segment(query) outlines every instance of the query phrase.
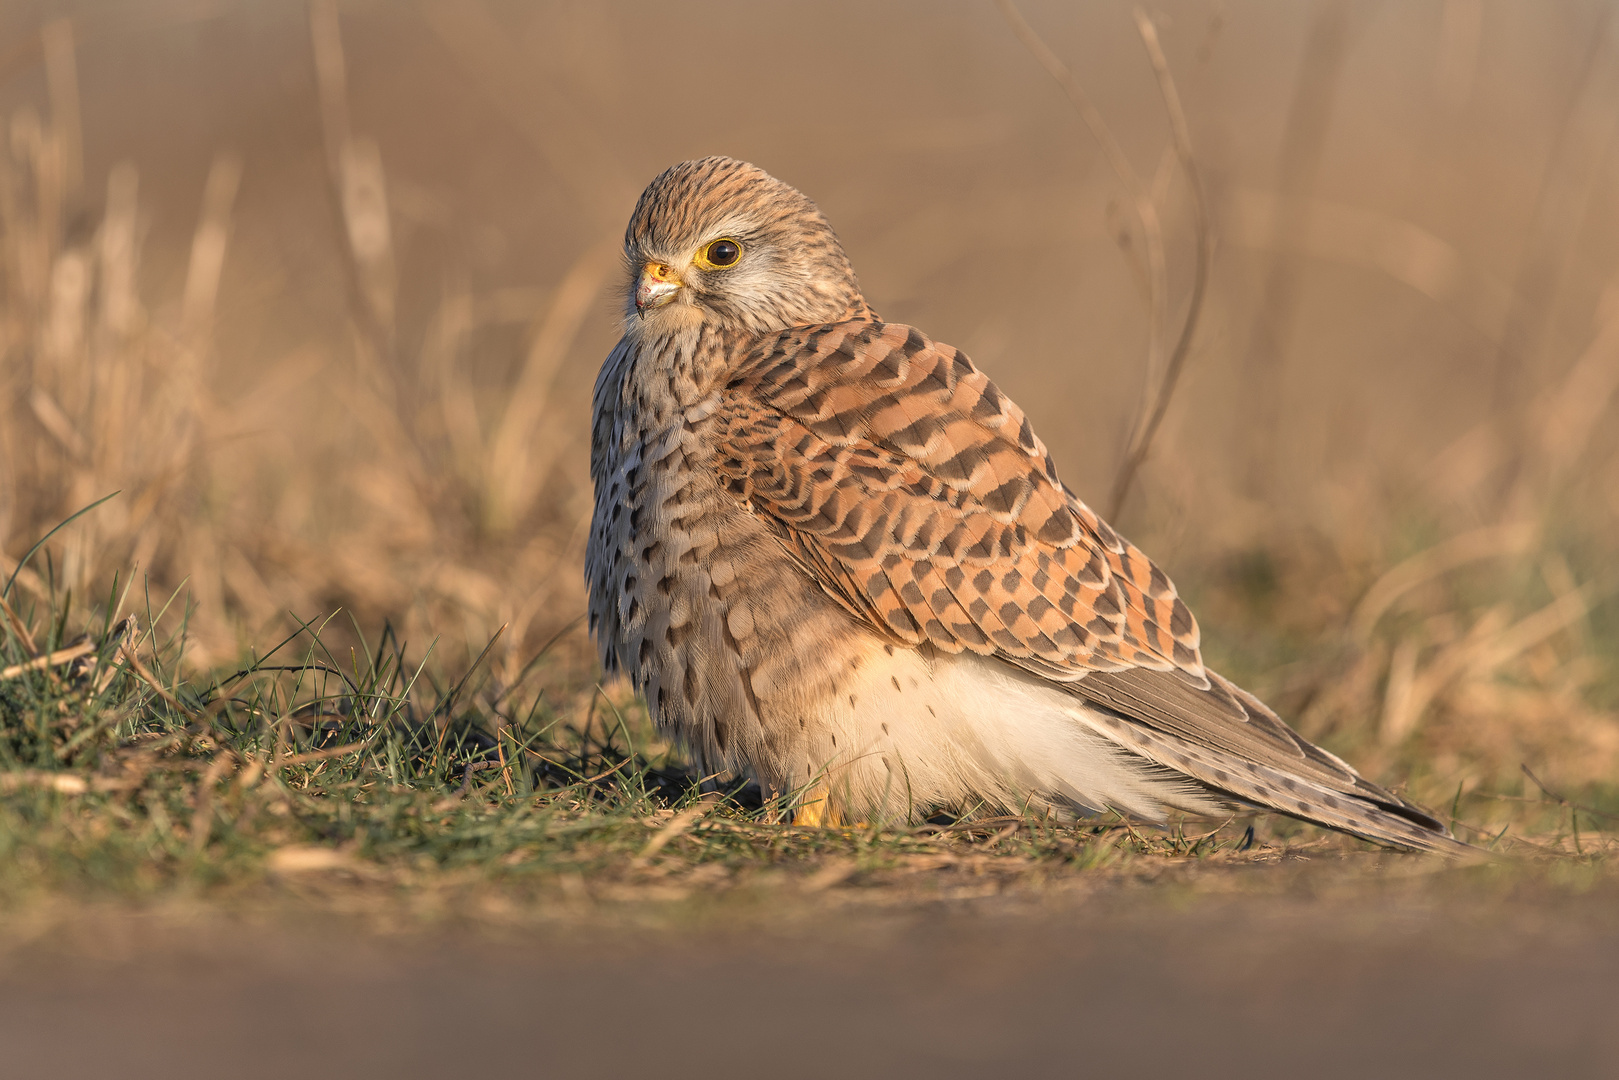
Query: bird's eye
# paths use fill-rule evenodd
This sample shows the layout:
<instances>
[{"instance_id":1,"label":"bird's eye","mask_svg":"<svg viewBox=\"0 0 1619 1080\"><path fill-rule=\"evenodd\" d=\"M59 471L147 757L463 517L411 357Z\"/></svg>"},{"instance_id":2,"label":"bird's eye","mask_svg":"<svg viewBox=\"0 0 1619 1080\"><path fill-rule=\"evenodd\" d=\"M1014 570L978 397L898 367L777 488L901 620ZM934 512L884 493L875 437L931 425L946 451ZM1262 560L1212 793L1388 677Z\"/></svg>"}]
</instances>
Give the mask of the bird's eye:
<instances>
[{"instance_id":1,"label":"bird's eye","mask_svg":"<svg viewBox=\"0 0 1619 1080\"><path fill-rule=\"evenodd\" d=\"M726 268L732 266L740 259L742 252L741 245L735 239L723 238L714 241L705 246L699 254L697 260L698 265L704 269Z\"/></svg>"}]
</instances>

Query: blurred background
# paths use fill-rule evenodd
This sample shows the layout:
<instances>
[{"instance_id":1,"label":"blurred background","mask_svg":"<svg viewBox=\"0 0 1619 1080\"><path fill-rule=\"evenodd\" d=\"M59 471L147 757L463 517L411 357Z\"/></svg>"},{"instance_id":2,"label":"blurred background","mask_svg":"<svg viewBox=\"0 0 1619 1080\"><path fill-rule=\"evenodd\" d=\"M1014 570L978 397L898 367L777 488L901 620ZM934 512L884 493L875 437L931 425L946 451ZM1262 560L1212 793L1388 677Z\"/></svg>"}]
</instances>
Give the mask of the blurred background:
<instances>
[{"instance_id":1,"label":"blurred background","mask_svg":"<svg viewBox=\"0 0 1619 1080\"><path fill-rule=\"evenodd\" d=\"M1533 792L1519 770L1619 803L1619 405L1619 20L1611 2L1549 0L1187 0L1147 6L1148 36L1129 4L1023 1L1024 37L990 0L883 3L168 0L11 1L0 12L0 573L72 512L117 489L119 495L64 529L17 577L23 593L106 597L118 580L186 599L190 663L221 666L341 607L368 633L385 623L453 665L507 624L495 664L515 671L550 639L558 687L588 687L597 675L581 628L590 384L618 334L621 229L642 186L671 162L718 152L751 160L815 198L837 228L876 310L964 349L1024 406L1080 496L1103 510L1190 310L1199 316L1162 426L1116 520L1191 596L1212 661L1275 703L1308 734L1435 800L1466 788ZM1030 44L1035 36L1070 73L1121 155L1111 158ZM1172 139L1174 113L1143 37L1155 35L1183 114L1206 213ZM1195 306L1200 235L1210 251L1206 290Z\"/></svg>"}]
</instances>

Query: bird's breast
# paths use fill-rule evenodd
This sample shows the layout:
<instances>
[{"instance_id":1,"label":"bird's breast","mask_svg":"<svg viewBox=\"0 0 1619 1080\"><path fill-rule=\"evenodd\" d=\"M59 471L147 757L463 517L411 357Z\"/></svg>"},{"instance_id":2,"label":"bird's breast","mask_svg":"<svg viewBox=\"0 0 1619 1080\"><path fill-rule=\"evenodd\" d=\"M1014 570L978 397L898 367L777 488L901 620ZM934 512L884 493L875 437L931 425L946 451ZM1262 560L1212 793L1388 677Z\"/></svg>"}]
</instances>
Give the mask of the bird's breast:
<instances>
[{"instance_id":1,"label":"bird's breast","mask_svg":"<svg viewBox=\"0 0 1619 1080\"><path fill-rule=\"evenodd\" d=\"M799 752L801 718L819 711L818 701L838 689L839 672L831 657L856 630L846 615L791 556L776 526L725 490L715 469L709 417L714 412L700 401L673 411L670 424L644 423L653 413L630 404L621 418L620 436L597 462L594 513L586 560L591 623L607 670L626 673L642 692L655 719L681 733L701 754L705 768L738 770L770 783Z\"/></svg>"}]
</instances>

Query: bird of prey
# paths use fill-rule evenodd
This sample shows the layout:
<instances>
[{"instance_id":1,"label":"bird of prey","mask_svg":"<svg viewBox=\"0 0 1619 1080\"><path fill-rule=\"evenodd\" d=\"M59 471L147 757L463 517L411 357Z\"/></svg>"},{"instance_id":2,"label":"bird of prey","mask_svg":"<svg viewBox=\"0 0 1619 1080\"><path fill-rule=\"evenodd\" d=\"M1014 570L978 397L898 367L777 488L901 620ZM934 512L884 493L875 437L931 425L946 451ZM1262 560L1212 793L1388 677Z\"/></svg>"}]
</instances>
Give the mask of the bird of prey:
<instances>
[{"instance_id":1,"label":"bird of prey","mask_svg":"<svg viewBox=\"0 0 1619 1080\"><path fill-rule=\"evenodd\" d=\"M624 334L603 365L594 389L591 464L595 502L586 562L590 625L607 671L627 673L656 719L695 751L705 772L750 775L766 793L792 800L799 824L914 818L935 808L984 806L1076 816L1106 810L1161 822L1173 811L1209 815L1260 807L1399 848L1463 853L1439 820L1297 735L1265 704L1203 665L1198 624L1167 576L1067 488L1025 414L961 351L874 313L831 226L811 199L753 165L723 156L673 165L646 187L626 226Z\"/></svg>"}]
</instances>

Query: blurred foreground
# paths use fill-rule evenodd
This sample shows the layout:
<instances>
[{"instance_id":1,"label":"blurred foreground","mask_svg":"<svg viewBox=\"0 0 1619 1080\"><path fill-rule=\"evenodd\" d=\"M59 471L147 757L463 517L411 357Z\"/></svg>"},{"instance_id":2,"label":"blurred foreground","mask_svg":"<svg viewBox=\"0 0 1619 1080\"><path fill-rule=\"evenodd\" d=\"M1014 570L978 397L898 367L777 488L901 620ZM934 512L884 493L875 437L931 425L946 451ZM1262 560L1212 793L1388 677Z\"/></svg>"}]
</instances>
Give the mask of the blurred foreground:
<instances>
[{"instance_id":1,"label":"blurred foreground","mask_svg":"<svg viewBox=\"0 0 1619 1080\"><path fill-rule=\"evenodd\" d=\"M828 1076L1075 1076L1471 1080L1532 1076L1599 1080L1619 1068L1619 927L1612 888L1581 896L1507 891L1482 905L1459 898L1479 883L1395 881L1367 890L1370 865L1339 874L1227 873L1204 903L1189 908L1172 883L1160 882L1161 903L1107 881L1082 890L971 901L922 896L901 909L837 894L766 893L716 909L626 897L619 918L522 927L495 914L493 925L381 929L346 914L313 925L262 912L228 918L176 904L133 920L90 912L36 927L41 942L5 953L0 971L0 1039L14 1075L275 1078L311 1072L359 1078L434 1076L477 1070L499 1075L709 1077L730 1071L819 1080Z\"/></svg>"},{"instance_id":2,"label":"blurred foreground","mask_svg":"<svg viewBox=\"0 0 1619 1080\"><path fill-rule=\"evenodd\" d=\"M616 335L617 239L641 184L672 161L719 151L753 160L817 198L839 230L877 310L966 349L1027 409L1076 491L1101 507L1189 299L1197 233L1158 84L1128 9L1029 2L1022 13L1096 103L1162 223L1163 277L1156 278L1138 206L1054 83L988 2L871 5L179 2L10 4L0 16L0 110L8 132L0 167L0 575L68 514L118 489L16 573L20 616L107 597L144 620L178 590L163 637L184 626L189 669L219 668L340 607L348 613L323 634L334 658L389 623L405 668L433 647L437 670L461 671L503 625L486 667L497 686L515 685L543 644L547 707L588 728L596 671L580 631L589 385ZM1200 615L1209 659L1364 771L1439 806L1466 795L1480 825L1513 818L1513 800L1568 796L1558 834L1613 827L1619 777L1619 197L1619 20L1608 3L1270 4L1185 2L1153 8L1208 200L1214 268L1182 382L1118 524L1174 575Z\"/></svg>"}]
</instances>

